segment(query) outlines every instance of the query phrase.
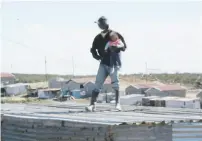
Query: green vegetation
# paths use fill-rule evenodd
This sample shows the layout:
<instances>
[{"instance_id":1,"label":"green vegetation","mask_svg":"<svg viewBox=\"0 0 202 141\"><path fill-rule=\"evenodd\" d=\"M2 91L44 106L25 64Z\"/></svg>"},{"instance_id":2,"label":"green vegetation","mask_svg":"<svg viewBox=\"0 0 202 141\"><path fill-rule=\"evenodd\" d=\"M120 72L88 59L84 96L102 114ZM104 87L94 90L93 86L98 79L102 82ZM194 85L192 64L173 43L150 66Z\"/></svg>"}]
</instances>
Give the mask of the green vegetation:
<instances>
[{"instance_id":1,"label":"green vegetation","mask_svg":"<svg viewBox=\"0 0 202 141\"><path fill-rule=\"evenodd\" d=\"M38 103L36 104L41 103L47 103L51 101L49 100L39 99L35 97L36 98L33 97L27 98L14 96L12 97L1 97L1 101L2 105L4 103Z\"/></svg>"},{"instance_id":2,"label":"green vegetation","mask_svg":"<svg viewBox=\"0 0 202 141\"><path fill-rule=\"evenodd\" d=\"M148 79L154 79L162 81L160 82L175 83L189 84L193 84L197 81L202 81L200 78L200 80L197 78L201 77L202 79L202 72L201 74L191 73L180 73L172 74L168 74L164 73L166 74L153 74L148 77Z\"/></svg>"},{"instance_id":3,"label":"green vegetation","mask_svg":"<svg viewBox=\"0 0 202 141\"><path fill-rule=\"evenodd\" d=\"M121 75L122 78L129 78L126 80L130 81L134 81L131 79L135 79L146 80L146 79L149 81L159 81L165 83L176 83L187 84L191 84L191 85L196 83L196 81L198 81L202 82L202 73L177 73L173 74L164 73L160 74L153 74L147 75L139 74ZM20 83L21 82L26 82L30 83L37 82L42 82L46 81L46 76L43 74L14 74ZM57 77L61 77L67 79L69 79L73 77L70 75L60 75L48 74L47 77L49 79ZM76 78L83 77L92 77L90 76L76 76Z\"/></svg>"},{"instance_id":4,"label":"green vegetation","mask_svg":"<svg viewBox=\"0 0 202 141\"><path fill-rule=\"evenodd\" d=\"M42 82L46 81L46 77L47 79L47 80L58 77L63 77L61 78L68 79L73 78L73 76L71 75L64 75L50 74L44 75L46 74L26 74L12 73L15 75L18 82L27 83ZM74 76L74 78L76 78L89 77L90 75L88 76Z\"/></svg>"},{"instance_id":5,"label":"green vegetation","mask_svg":"<svg viewBox=\"0 0 202 141\"><path fill-rule=\"evenodd\" d=\"M202 73L180 73L170 74L166 73L156 74L151 74L147 75L139 73L140 74L123 75L121 76L122 80L124 77L124 80L129 80L127 81L133 82L135 80L141 80L154 81L158 81L162 83L178 83L188 85L196 85L197 82L202 84Z\"/></svg>"},{"instance_id":6,"label":"green vegetation","mask_svg":"<svg viewBox=\"0 0 202 141\"><path fill-rule=\"evenodd\" d=\"M42 82L46 81L46 78L49 79L57 77L61 77L67 79L71 78L71 76L69 75L59 75L49 74L46 76L43 74L20 74L16 73L16 75L14 72L14 74L16 77L17 81L25 83L31 83L38 82Z\"/></svg>"}]
</instances>

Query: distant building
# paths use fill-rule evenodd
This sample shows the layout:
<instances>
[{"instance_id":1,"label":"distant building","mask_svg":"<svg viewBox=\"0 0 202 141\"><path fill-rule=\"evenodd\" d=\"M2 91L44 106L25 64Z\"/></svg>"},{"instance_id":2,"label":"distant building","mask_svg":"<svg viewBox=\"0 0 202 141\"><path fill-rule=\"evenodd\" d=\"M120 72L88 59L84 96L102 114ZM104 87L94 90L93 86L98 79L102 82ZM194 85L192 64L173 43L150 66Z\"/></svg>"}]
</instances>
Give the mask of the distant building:
<instances>
[{"instance_id":1,"label":"distant building","mask_svg":"<svg viewBox=\"0 0 202 141\"><path fill-rule=\"evenodd\" d=\"M167 96L178 97L185 97L186 95L186 89L179 86L173 85L165 85L163 86L159 86L151 88L149 88L149 89L145 91L147 97L148 96L158 96L163 97Z\"/></svg>"},{"instance_id":2,"label":"distant building","mask_svg":"<svg viewBox=\"0 0 202 141\"><path fill-rule=\"evenodd\" d=\"M141 94L130 94L132 95L121 96L120 99L120 103L124 105L135 105L142 102L142 98L145 96Z\"/></svg>"},{"instance_id":3,"label":"distant building","mask_svg":"<svg viewBox=\"0 0 202 141\"><path fill-rule=\"evenodd\" d=\"M187 108L196 109L200 109L200 102L199 98L190 98L174 97L157 97L154 96L150 97L144 97L142 100L142 105L145 106L149 106L162 107L179 108Z\"/></svg>"},{"instance_id":4,"label":"distant building","mask_svg":"<svg viewBox=\"0 0 202 141\"><path fill-rule=\"evenodd\" d=\"M150 88L155 87L153 86L157 86L159 85L149 84L135 84L137 85L132 85L128 86L125 90L125 94L127 95L134 94L145 94L145 91L149 89Z\"/></svg>"},{"instance_id":5,"label":"distant building","mask_svg":"<svg viewBox=\"0 0 202 141\"><path fill-rule=\"evenodd\" d=\"M49 88L59 88L73 90L82 90L84 89L87 93L85 94L92 94L92 91L95 87L94 80L80 79L75 78L75 79L66 80L62 78L56 78L54 79L50 79L48 83ZM101 87L101 92L104 93L114 93L114 89L112 88L113 84L112 86L110 78L107 78L103 85L102 89Z\"/></svg>"},{"instance_id":6,"label":"distant building","mask_svg":"<svg viewBox=\"0 0 202 141\"><path fill-rule=\"evenodd\" d=\"M5 96L6 95L6 91L5 87L1 82L1 96Z\"/></svg>"},{"instance_id":7,"label":"distant building","mask_svg":"<svg viewBox=\"0 0 202 141\"><path fill-rule=\"evenodd\" d=\"M79 83L73 80L70 80L67 82L66 83L62 88L66 88L71 91L72 90L80 90L80 89L83 84L84 83Z\"/></svg>"},{"instance_id":8,"label":"distant building","mask_svg":"<svg viewBox=\"0 0 202 141\"><path fill-rule=\"evenodd\" d=\"M83 84L83 87L86 93L86 95L91 96L92 94L92 92L95 88L95 84L93 82L89 81L89 82Z\"/></svg>"},{"instance_id":9,"label":"distant building","mask_svg":"<svg viewBox=\"0 0 202 141\"><path fill-rule=\"evenodd\" d=\"M49 80L48 84L49 88L57 88L72 90L78 90L83 87L83 85L84 83L77 82L73 80L69 79L71 80L66 80L62 78L57 78Z\"/></svg>"},{"instance_id":10,"label":"distant building","mask_svg":"<svg viewBox=\"0 0 202 141\"><path fill-rule=\"evenodd\" d=\"M23 94L27 93L27 91L30 86L28 83L17 83L15 84L10 84L5 86L5 89L6 95L14 95Z\"/></svg>"},{"instance_id":11,"label":"distant building","mask_svg":"<svg viewBox=\"0 0 202 141\"><path fill-rule=\"evenodd\" d=\"M197 95L197 97L201 99L202 101L202 91L200 91Z\"/></svg>"},{"instance_id":12,"label":"distant building","mask_svg":"<svg viewBox=\"0 0 202 141\"><path fill-rule=\"evenodd\" d=\"M114 92L114 89L112 88L112 84L103 84L103 86L101 90L102 93L110 93Z\"/></svg>"},{"instance_id":13,"label":"distant building","mask_svg":"<svg viewBox=\"0 0 202 141\"><path fill-rule=\"evenodd\" d=\"M42 89L38 90L38 98L45 99L54 98L60 96L60 89L58 88L49 88L47 89Z\"/></svg>"},{"instance_id":14,"label":"distant building","mask_svg":"<svg viewBox=\"0 0 202 141\"><path fill-rule=\"evenodd\" d=\"M65 86L68 82L70 80L66 80L63 78L58 77L56 78L50 79L48 83L48 87L51 88L60 88L65 87Z\"/></svg>"},{"instance_id":15,"label":"distant building","mask_svg":"<svg viewBox=\"0 0 202 141\"><path fill-rule=\"evenodd\" d=\"M125 89L125 93L126 95L135 94L141 94L141 90L136 86L135 85L131 85L129 86Z\"/></svg>"},{"instance_id":16,"label":"distant building","mask_svg":"<svg viewBox=\"0 0 202 141\"><path fill-rule=\"evenodd\" d=\"M1 83L6 85L9 84L14 84L15 83L15 79L17 79L14 77L16 76L10 73L1 72L0 76L1 82Z\"/></svg>"},{"instance_id":17,"label":"distant building","mask_svg":"<svg viewBox=\"0 0 202 141\"><path fill-rule=\"evenodd\" d=\"M104 83L102 88L101 89L101 93L114 93L114 89L112 88L113 86L111 83L111 79L107 78Z\"/></svg>"}]
</instances>

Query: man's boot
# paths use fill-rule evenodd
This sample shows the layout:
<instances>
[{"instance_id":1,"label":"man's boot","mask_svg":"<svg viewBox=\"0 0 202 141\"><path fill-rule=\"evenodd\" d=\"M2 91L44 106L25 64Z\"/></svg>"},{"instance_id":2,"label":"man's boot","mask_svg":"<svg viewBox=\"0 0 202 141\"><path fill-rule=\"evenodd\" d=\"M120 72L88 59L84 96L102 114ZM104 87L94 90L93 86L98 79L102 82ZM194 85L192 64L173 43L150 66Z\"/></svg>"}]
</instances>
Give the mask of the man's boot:
<instances>
[{"instance_id":1,"label":"man's boot","mask_svg":"<svg viewBox=\"0 0 202 141\"><path fill-rule=\"evenodd\" d=\"M93 91L92 94L90 104L89 106L85 107L85 110L89 112L92 112L96 110L95 104L97 100L97 95L98 97L99 92Z\"/></svg>"},{"instance_id":2,"label":"man's boot","mask_svg":"<svg viewBox=\"0 0 202 141\"><path fill-rule=\"evenodd\" d=\"M115 108L119 111L123 110L122 109L120 103L120 95L119 90L115 90L115 94L116 98L115 101L116 99L116 104Z\"/></svg>"}]
</instances>

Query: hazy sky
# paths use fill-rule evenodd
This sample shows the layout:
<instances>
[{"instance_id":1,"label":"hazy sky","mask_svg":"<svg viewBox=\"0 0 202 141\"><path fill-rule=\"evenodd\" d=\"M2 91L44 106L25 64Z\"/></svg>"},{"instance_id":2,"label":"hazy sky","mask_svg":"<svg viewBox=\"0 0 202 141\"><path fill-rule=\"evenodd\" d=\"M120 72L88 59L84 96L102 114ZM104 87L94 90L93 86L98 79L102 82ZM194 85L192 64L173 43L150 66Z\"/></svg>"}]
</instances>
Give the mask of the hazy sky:
<instances>
[{"instance_id":1,"label":"hazy sky","mask_svg":"<svg viewBox=\"0 0 202 141\"><path fill-rule=\"evenodd\" d=\"M93 39L100 31L94 21L103 15L109 19L110 27L115 30L121 33L124 37L128 46L127 51L123 53L123 64L122 73L126 73L145 72L145 61L149 69L156 69L151 72L202 72L202 2L137 2L49 2L36 2L11 2L3 3L1 10L2 14L1 51L1 71L7 72L30 73L45 73L44 59L46 55L47 61L47 69L48 73L63 74L72 74L72 62L74 62L75 70L75 74L96 74L99 62L93 59L90 53L90 49Z\"/></svg>"}]
</instances>

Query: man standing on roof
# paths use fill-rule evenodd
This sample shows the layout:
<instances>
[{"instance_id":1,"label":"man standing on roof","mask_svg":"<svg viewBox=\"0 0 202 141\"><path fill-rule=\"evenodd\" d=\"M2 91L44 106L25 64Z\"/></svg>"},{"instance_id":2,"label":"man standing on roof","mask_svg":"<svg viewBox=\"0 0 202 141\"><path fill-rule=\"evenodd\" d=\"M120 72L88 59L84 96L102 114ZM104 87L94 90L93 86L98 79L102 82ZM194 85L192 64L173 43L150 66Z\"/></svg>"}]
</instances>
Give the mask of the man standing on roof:
<instances>
[{"instance_id":1,"label":"man standing on roof","mask_svg":"<svg viewBox=\"0 0 202 141\"><path fill-rule=\"evenodd\" d=\"M123 42L124 46L120 48L116 47L112 47L116 49L115 50L119 55L120 57L121 51L125 51L126 47L126 44L123 37L118 33L109 29L109 25L106 18L103 16L101 17L100 17L96 23L97 23L102 32L97 35L94 39L91 50L90 50L92 54L93 58L100 61L100 63L98 71L96 76L96 80L95 82L96 88L93 90L91 99L90 104L90 105L86 107L86 111L95 111L95 104L97 100L98 94L99 96L100 91L103 86L103 84L108 76L110 76L112 85L113 85L113 89L115 90L116 101L116 105L115 108L120 111L121 111L120 101L119 86L119 67L115 67L113 72L110 71L110 51L109 49L106 53L105 48L106 44L110 41L110 34L111 32L115 32L118 36L119 39Z\"/></svg>"}]
</instances>

